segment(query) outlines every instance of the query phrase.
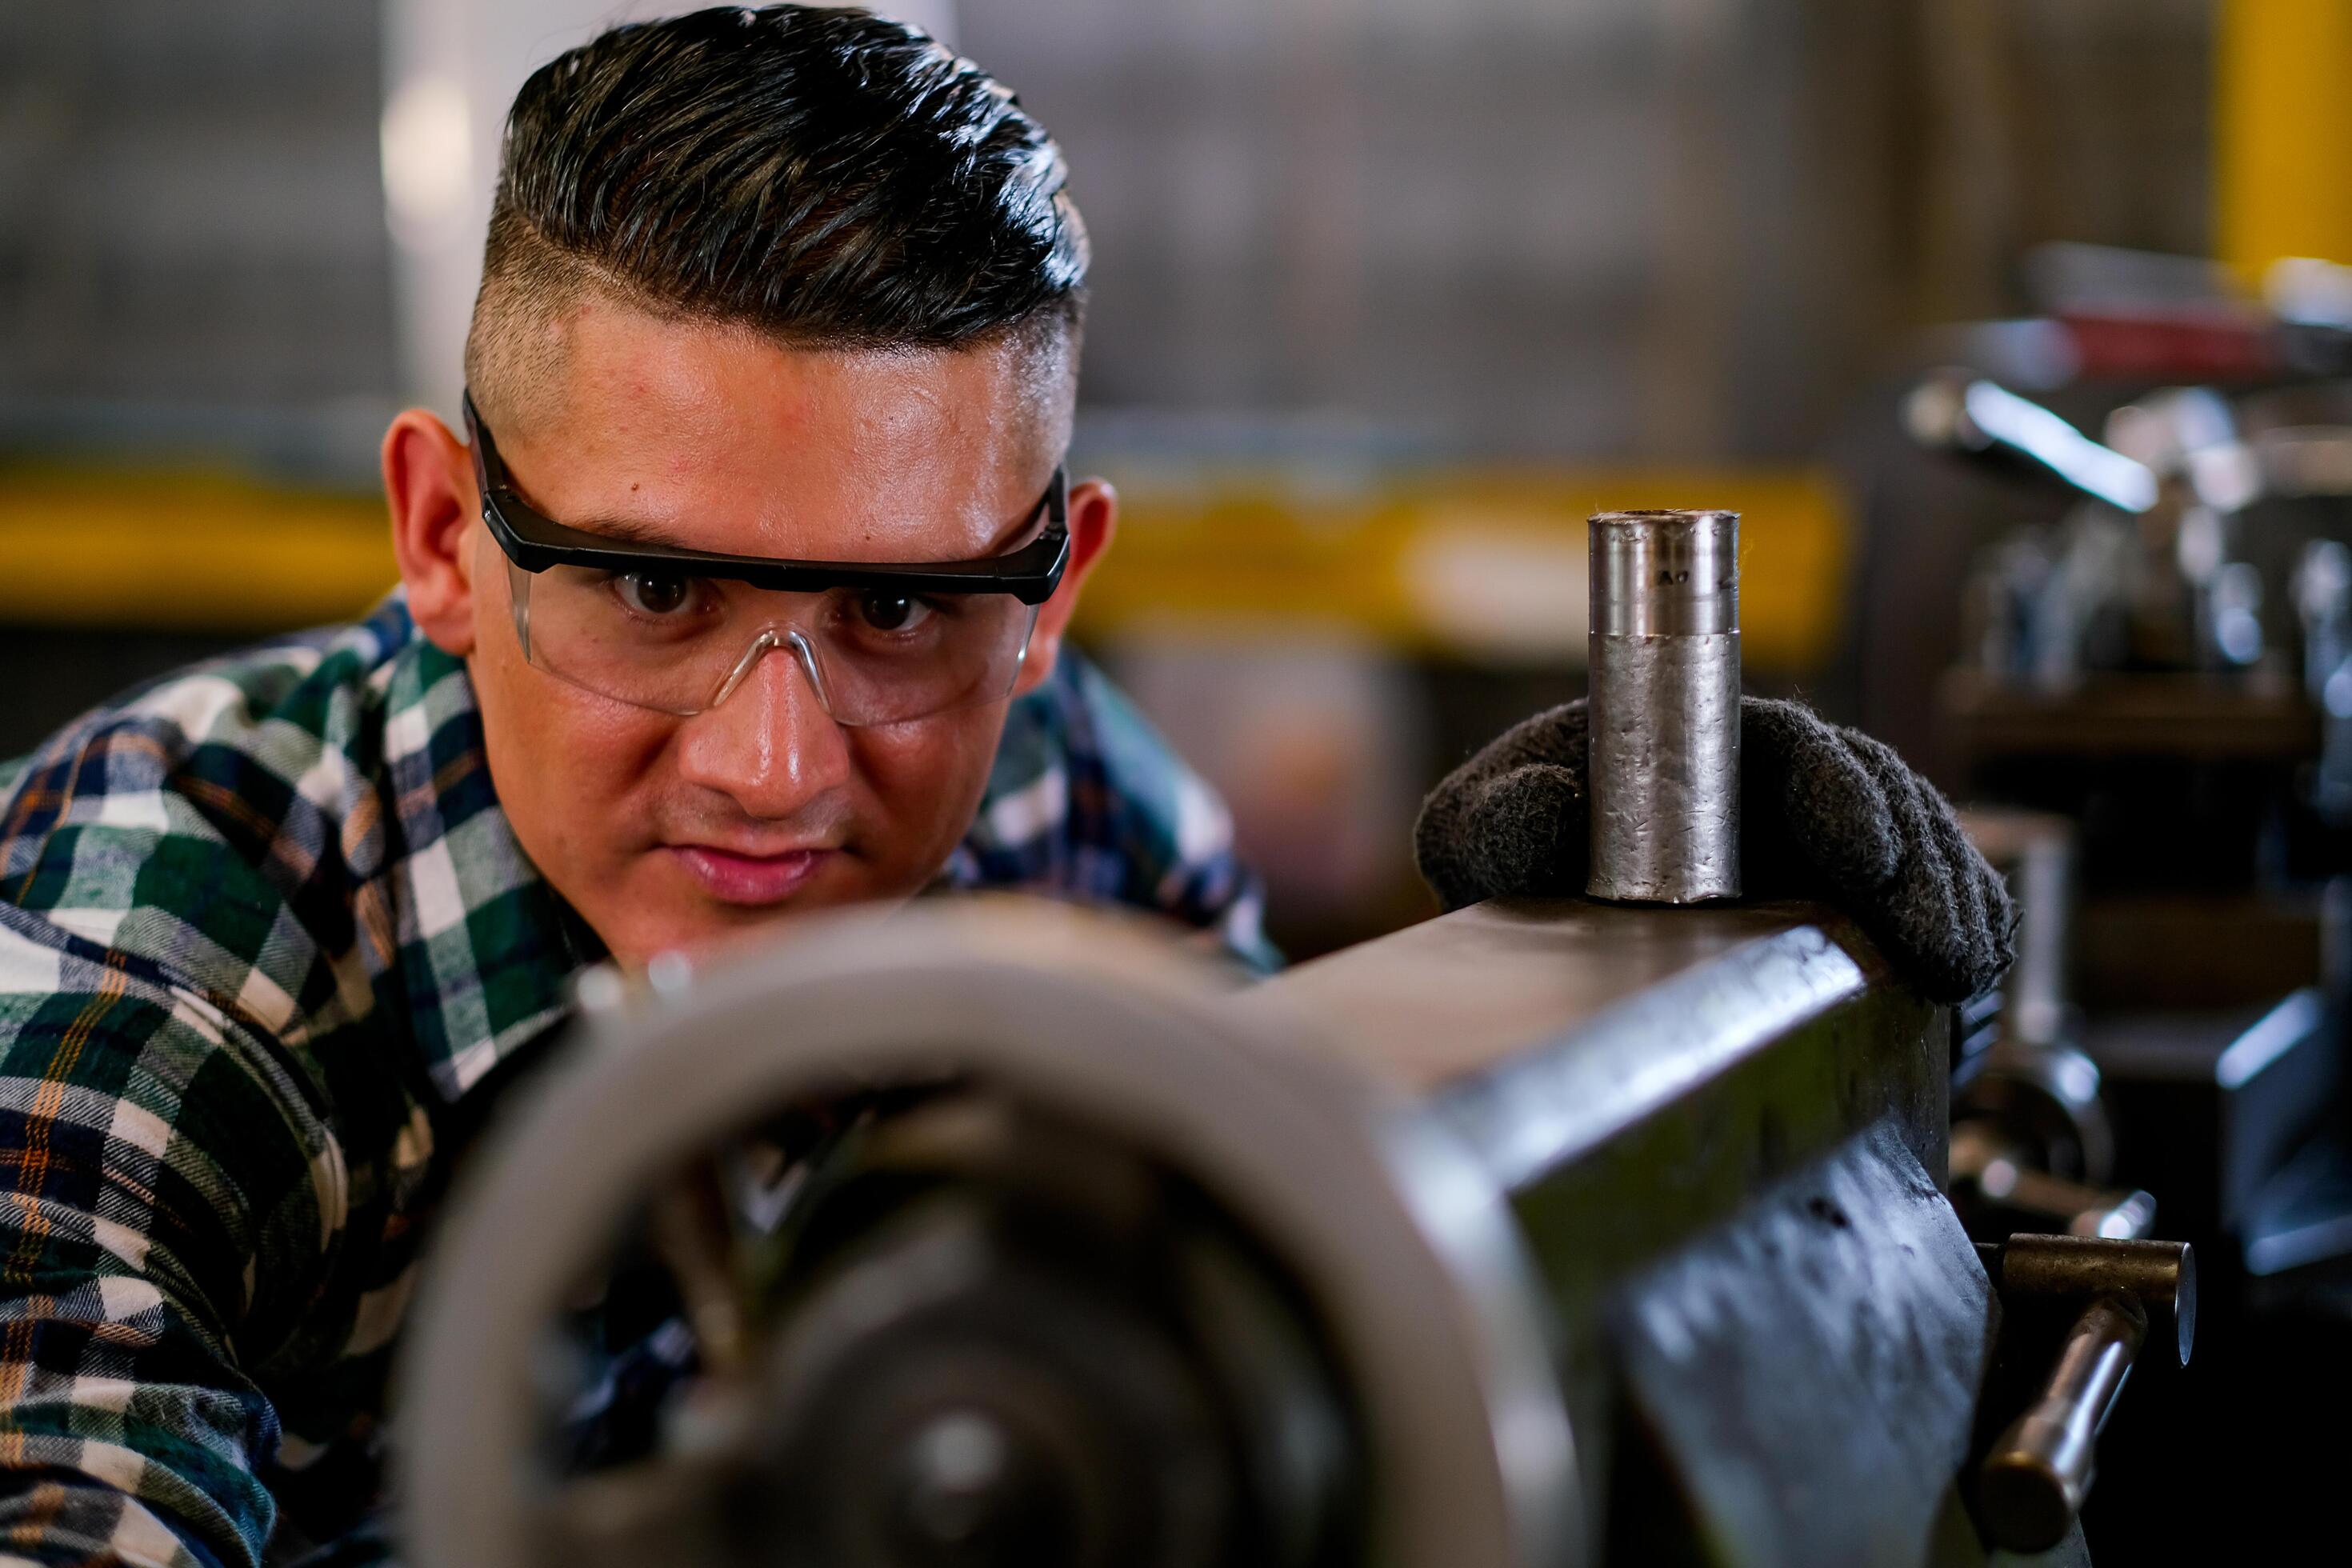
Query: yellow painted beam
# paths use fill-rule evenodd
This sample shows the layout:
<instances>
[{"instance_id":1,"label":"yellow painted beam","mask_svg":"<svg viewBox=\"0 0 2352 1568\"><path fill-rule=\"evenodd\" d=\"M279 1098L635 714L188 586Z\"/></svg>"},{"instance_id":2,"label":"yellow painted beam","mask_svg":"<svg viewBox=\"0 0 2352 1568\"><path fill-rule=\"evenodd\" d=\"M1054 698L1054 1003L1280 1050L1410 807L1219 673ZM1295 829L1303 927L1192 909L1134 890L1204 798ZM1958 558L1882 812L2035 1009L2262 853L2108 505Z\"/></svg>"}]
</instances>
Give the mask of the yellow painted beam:
<instances>
[{"instance_id":1,"label":"yellow painted beam","mask_svg":"<svg viewBox=\"0 0 2352 1568\"><path fill-rule=\"evenodd\" d=\"M226 476L154 473L126 476L0 469L0 622L263 633L351 618L363 611L397 580L381 500L277 488Z\"/></svg>"},{"instance_id":2,"label":"yellow painted beam","mask_svg":"<svg viewBox=\"0 0 2352 1568\"><path fill-rule=\"evenodd\" d=\"M2352 265L2352 0L2222 0L2218 14L2214 117L2215 242L2218 254L2250 285L2258 285L2271 263L2285 257L2313 257Z\"/></svg>"},{"instance_id":3,"label":"yellow painted beam","mask_svg":"<svg viewBox=\"0 0 2352 1568\"><path fill-rule=\"evenodd\" d=\"M1274 476L1216 475L1182 487L1127 484L1119 539L1080 602L1079 630L1097 638L1160 634L1290 637L1318 630L1417 653L1501 663L1581 665L1588 610L1586 519L1595 510L1655 507L1723 507L1742 511L1742 624L1746 656L1757 665L1797 672L1819 668L1836 647L1848 585L1852 537L1844 504L1826 471L1797 468L1675 470L1622 468L1429 470L1394 475L1363 489L1318 494Z\"/></svg>"},{"instance_id":4,"label":"yellow painted beam","mask_svg":"<svg viewBox=\"0 0 2352 1568\"><path fill-rule=\"evenodd\" d=\"M1852 550L1845 509L1825 472L1801 468L1715 470L1433 468L1400 472L1331 490L1305 488L1286 476L1209 470L1177 485L1129 482L1120 538L1081 603L1080 631L1105 639L1175 630L1190 637L1290 637L1319 630L1405 652L1501 663L1576 664L1583 658L1587 603L1585 517L1605 508L1721 505L1743 511L1743 620L1747 657L1759 666L1799 672L1818 667L1836 646ZM117 475L0 469L0 622L259 633L352 618L396 581L382 501L369 497L294 490L214 475Z\"/></svg>"}]
</instances>

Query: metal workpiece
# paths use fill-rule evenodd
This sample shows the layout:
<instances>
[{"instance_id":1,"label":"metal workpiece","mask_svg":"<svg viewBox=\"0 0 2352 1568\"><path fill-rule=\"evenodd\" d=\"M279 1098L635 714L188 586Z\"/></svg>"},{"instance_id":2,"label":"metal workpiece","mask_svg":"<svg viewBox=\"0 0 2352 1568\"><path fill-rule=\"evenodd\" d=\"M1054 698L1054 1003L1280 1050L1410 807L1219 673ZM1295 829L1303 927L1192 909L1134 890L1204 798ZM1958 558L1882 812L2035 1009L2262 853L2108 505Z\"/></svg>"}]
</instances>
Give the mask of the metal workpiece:
<instances>
[{"instance_id":1,"label":"metal workpiece","mask_svg":"<svg viewBox=\"0 0 2352 1568\"><path fill-rule=\"evenodd\" d=\"M1618 901L1684 904L1738 897L1739 890L1739 745L1738 513L1716 510L1640 510L1599 513L1590 520L1590 894Z\"/></svg>"}]
</instances>

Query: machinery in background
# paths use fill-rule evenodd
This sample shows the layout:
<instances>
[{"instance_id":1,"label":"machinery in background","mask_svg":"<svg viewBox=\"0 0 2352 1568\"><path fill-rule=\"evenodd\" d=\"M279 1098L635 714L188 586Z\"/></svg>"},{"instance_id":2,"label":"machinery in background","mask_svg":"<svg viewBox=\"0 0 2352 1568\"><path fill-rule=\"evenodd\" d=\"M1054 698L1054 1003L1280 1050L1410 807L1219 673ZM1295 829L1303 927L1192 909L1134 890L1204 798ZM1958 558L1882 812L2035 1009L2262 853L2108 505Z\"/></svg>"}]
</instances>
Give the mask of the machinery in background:
<instances>
[{"instance_id":1,"label":"machinery in background","mask_svg":"<svg viewBox=\"0 0 2352 1568\"><path fill-rule=\"evenodd\" d=\"M2017 960L2000 989L1959 1010L1950 1157L1953 1197L1972 1237L1997 1242L2020 1230L2126 1239L2149 1236L2156 1218L2156 1198L2145 1189L2115 1187L2116 1141L2097 1065L2081 1047L2082 1019L2067 987L2073 835L2065 820L2030 813L1977 810L1963 816L1970 837L2010 883L2021 913Z\"/></svg>"},{"instance_id":2,"label":"machinery in background","mask_svg":"<svg viewBox=\"0 0 2352 1568\"><path fill-rule=\"evenodd\" d=\"M1979 549L1966 579L1956 653L1935 694L1948 759L1969 796L2051 810L2077 824L2083 993L2089 1005L2221 1005L2268 999L2320 977L2322 882L2352 866L2352 383L2270 384L2231 395L2203 385L2142 391L2110 409L2097 441L2053 411L1971 371L1929 375L1904 401L1903 422L1921 446L2044 477L2074 500L2059 519L2012 524Z\"/></svg>"},{"instance_id":3,"label":"machinery in background","mask_svg":"<svg viewBox=\"0 0 2352 1568\"><path fill-rule=\"evenodd\" d=\"M1946 372L1916 386L1902 410L1912 438L1933 448L2057 480L2074 499L2062 518L2015 524L1981 548L1968 577L1958 657L1936 695L1961 793L2010 807L1978 811L1971 830L2021 894L2023 956L2004 995L1979 1011L1975 1070L1964 1069L1952 1150L1956 1195L1980 1241L2017 1226L2128 1237L2155 1223L2196 1245L2205 1267L2206 1319L2221 1348L2199 1377L2150 1391L2155 1415L2116 1444L2115 1486L2091 1506L2094 1533L2132 1556L2242 1544L2242 1518L2168 1517L2168 1503L2190 1492L2231 1495L2284 1540L2320 1520L2306 1486L2346 1458L2342 1444L2310 1426L2301 1384L2352 1360L2352 1155L2343 1094L2346 876L2352 860L2352 386L2334 383L2139 392L2106 415L2101 439L1979 374ZM2137 1435L2181 1429L2240 1434L2199 1454Z\"/></svg>"}]
</instances>

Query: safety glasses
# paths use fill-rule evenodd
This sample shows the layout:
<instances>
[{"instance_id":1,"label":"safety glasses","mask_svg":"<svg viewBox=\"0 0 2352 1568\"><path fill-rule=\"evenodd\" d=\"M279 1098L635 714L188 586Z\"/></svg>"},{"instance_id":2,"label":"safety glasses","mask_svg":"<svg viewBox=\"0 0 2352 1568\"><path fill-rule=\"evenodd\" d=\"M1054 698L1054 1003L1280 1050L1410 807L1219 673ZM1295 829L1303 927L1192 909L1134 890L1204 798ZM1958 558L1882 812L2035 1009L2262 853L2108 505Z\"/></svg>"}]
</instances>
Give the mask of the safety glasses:
<instances>
[{"instance_id":1,"label":"safety glasses","mask_svg":"<svg viewBox=\"0 0 2352 1568\"><path fill-rule=\"evenodd\" d=\"M1066 470L1058 468L1019 531L1043 525L1025 544L994 558L908 564L788 560L734 555L616 540L552 521L522 501L468 393L463 405L488 531L507 558L516 632L529 663L569 683L625 703L686 717L722 703L771 651L790 653L835 721L850 727L896 723L1002 699L1014 688L1040 605L1057 587L1068 559Z\"/></svg>"}]
</instances>

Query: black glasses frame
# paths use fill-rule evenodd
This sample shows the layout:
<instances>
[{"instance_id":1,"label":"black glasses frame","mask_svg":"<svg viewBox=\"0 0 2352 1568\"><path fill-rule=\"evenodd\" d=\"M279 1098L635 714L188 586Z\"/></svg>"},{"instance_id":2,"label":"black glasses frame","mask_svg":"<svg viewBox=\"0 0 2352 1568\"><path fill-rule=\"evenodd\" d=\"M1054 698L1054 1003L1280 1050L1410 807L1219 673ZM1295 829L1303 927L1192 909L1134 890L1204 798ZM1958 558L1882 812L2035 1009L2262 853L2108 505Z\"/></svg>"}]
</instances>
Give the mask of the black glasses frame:
<instances>
[{"instance_id":1,"label":"black glasses frame","mask_svg":"<svg viewBox=\"0 0 2352 1568\"><path fill-rule=\"evenodd\" d=\"M537 574L562 563L617 573L719 577L780 592L812 592L842 587L895 595L1006 594L1034 606L1055 592L1069 558L1066 470L1057 465L1044 494L1024 519L1024 528L1044 512L1046 525L1033 541L1005 554L974 560L911 564L774 559L645 544L626 544L557 522L532 509L516 493L490 432L481 421L468 390L462 404L488 529L509 559L524 572Z\"/></svg>"}]
</instances>

